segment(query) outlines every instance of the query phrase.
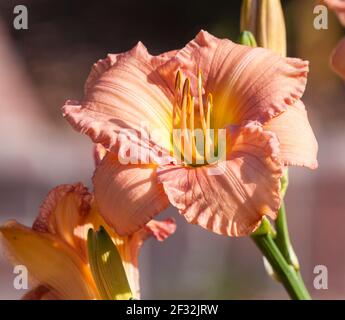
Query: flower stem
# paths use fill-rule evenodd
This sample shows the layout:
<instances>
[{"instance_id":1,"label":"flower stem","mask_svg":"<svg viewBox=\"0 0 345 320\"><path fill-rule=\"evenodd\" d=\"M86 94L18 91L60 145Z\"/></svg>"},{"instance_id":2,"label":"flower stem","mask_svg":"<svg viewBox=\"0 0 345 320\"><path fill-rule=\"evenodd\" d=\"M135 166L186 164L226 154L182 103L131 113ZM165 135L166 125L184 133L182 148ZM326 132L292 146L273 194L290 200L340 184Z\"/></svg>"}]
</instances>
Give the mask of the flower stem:
<instances>
[{"instance_id":1,"label":"flower stem","mask_svg":"<svg viewBox=\"0 0 345 320\"><path fill-rule=\"evenodd\" d=\"M297 300L310 300L311 298L306 288L300 275L299 271L297 271L293 265L288 262L278 247L272 235L273 235L272 227L269 221L265 217L262 223L258 230L251 235L251 237L257 246L268 261L269 262L278 278L281 282L292 299Z\"/></svg>"},{"instance_id":2,"label":"flower stem","mask_svg":"<svg viewBox=\"0 0 345 320\"><path fill-rule=\"evenodd\" d=\"M292 247L290 240L288 229L286 214L285 206L284 201L282 201L275 224L277 232L276 238L274 240L287 262L294 267L297 272L299 272L300 266L296 255Z\"/></svg>"}]
</instances>

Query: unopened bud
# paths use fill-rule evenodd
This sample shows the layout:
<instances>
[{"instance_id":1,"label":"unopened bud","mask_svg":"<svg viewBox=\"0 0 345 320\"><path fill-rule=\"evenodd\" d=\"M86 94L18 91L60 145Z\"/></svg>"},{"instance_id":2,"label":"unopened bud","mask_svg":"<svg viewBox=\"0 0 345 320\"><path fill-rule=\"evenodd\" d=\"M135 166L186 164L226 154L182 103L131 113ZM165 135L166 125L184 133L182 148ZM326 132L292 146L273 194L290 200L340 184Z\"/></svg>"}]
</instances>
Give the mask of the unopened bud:
<instances>
[{"instance_id":1,"label":"unopened bud","mask_svg":"<svg viewBox=\"0 0 345 320\"><path fill-rule=\"evenodd\" d=\"M252 32L257 42L258 46L269 49L283 56L286 56L286 32L284 16L280 0L243 0L241 12L241 31L248 31Z\"/></svg>"},{"instance_id":2,"label":"unopened bud","mask_svg":"<svg viewBox=\"0 0 345 320\"><path fill-rule=\"evenodd\" d=\"M121 257L116 247L111 238L102 226L99 231L95 232L91 229L89 230L87 244L88 242L88 251L90 267L96 284L103 299L108 300L129 300L132 296L131 290L127 278L123 265Z\"/></svg>"},{"instance_id":3,"label":"unopened bud","mask_svg":"<svg viewBox=\"0 0 345 320\"><path fill-rule=\"evenodd\" d=\"M249 31L242 31L239 37L238 42L240 44L255 48L257 45L255 38L251 32Z\"/></svg>"}]
</instances>

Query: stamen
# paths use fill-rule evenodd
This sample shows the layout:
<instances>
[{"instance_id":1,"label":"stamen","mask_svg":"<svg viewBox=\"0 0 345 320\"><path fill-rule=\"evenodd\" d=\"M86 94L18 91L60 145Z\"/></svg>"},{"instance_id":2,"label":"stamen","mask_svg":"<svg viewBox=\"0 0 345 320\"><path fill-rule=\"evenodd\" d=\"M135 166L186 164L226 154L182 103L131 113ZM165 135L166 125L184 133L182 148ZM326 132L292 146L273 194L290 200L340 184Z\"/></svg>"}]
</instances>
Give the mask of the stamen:
<instances>
[{"instance_id":1,"label":"stamen","mask_svg":"<svg viewBox=\"0 0 345 320\"><path fill-rule=\"evenodd\" d=\"M189 108L188 112L189 116L189 127L191 131L194 131L194 97L190 97L192 96L190 94L188 97L188 102Z\"/></svg>"},{"instance_id":2,"label":"stamen","mask_svg":"<svg viewBox=\"0 0 345 320\"><path fill-rule=\"evenodd\" d=\"M200 119L203 131L206 132L206 123L204 113L203 101L202 92L203 83L201 70L199 68L198 73L198 91L199 107Z\"/></svg>"},{"instance_id":3,"label":"stamen","mask_svg":"<svg viewBox=\"0 0 345 320\"><path fill-rule=\"evenodd\" d=\"M213 99L212 94L209 93L206 100L206 110L204 110L203 91L203 81L200 69L198 72L197 95L199 103L199 108L201 128L203 133L203 145L197 146L197 133L200 140L200 131L196 132L195 127L195 100L196 98L191 95L191 88L190 79L186 77L182 88L182 73L178 70L175 80L175 99L173 107L173 129L181 129L179 130L173 130L173 134L174 152L178 152L179 159L185 163L194 165L205 164L205 160L207 160L210 152L211 147L213 142L210 135L211 123L211 116L213 105ZM197 148L203 148L203 154L198 153L202 150Z\"/></svg>"},{"instance_id":4,"label":"stamen","mask_svg":"<svg viewBox=\"0 0 345 320\"><path fill-rule=\"evenodd\" d=\"M183 151L182 150L184 161L186 161L189 163L193 162L193 147L191 144L190 133L188 129L187 122L190 107L189 102L190 104L190 82L189 78L187 78L184 83L182 93L182 106L181 127L180 125L183 143L182 145ZM187 146L191 146L191 150L189 147Z\"/></svg>"},{"instance_id":5,"label":"stamen","mask_svg":"<svg viewBox=\"0 0 345 320\"><path fill-rule=\"evenodd\" d=\"M206 124L206 128L209 129L211 128L210 124L211 118L211 114L213 106L213 98L211 93L208 94L207 103L207 114L206 118L207 120Z\"/></svg>"},{"instance_id":6,"label":"stamen","mask_svg":"<svg viewBox=\"0 0 345 320\"><path fill-rule=\"evenodd\" d=\"M183 96L190 94L190 82L189 78L186 78L186 79L183 86L183 93L182 91Z\"/></svg>"},{"instance_id":7,"label":"stamen","mask_svg":"<svg viewBox=\"0 0 345 320\"><path fill-rule=\"evenodd\" d=\"M175 78L175 92L177 91L178 93L181 87L181 74L180 70L178 70Z\"/></svg>"},{"instance_id":8,"label":"stamen","mask_svg":"<svg viewBox=\"0 0 345 320\"><path fill-rule=\"evenodd\" d=\"M187 108L188 98L187 96L183 96L182 99L181 122L181 126L180 126L182 130L186 129L187 127Z\"/></svg>"},{"instance_id":9,"label":"stamen","mask_svg":"<svg viewBox=\"0 0 345 320\"><path fill-rule=\"evenodd\" d=\"M182 94L182 107L181 124L181 128L182 130L187 129L187 111L188 97L190 94L190 80L187 78L184 83Z\"/></svg>"},{"instance_id":10,"label":"stamen","mask_svg":"<svg viewBox=\"0 0 345 320\"><path fill-rule=\"evenodd\" d=\"M189 122L190 138L192 145L192 156L193 162L195 162L197 154L196 145L194 134L194 98L193 96L192 98L190 94L188 97L188 103L189 109L188 107Z\"/></svg>"},{"instance_id":11,"label":"stamen","mask_svg":"<svg viewBox=\"0 0 345 320\"><path fill-rule=\"evenodd\" d=\"M179 108L179 104L181 85L181 78L182 78L180 70L178 70L175 79L175 93L174 91L175 99L173 109L173 128L175 128L178 124L178 118L181 118L181 116Z\"/></svg>"},{"instance_id":12,"label":"stamen","mask_svg":"<svg viewBox=\"0 0 345 320\"><path fill-rule=\"evenodd\" d=\"M207 99L207 109L206 122L206 126L207 130L205 134L205 156L207 159L210 152L211 146L211 135L210 137L211 131L211 115L213 104L213 98L211 93L209 93Z\"/></svg>"}]
</instances>

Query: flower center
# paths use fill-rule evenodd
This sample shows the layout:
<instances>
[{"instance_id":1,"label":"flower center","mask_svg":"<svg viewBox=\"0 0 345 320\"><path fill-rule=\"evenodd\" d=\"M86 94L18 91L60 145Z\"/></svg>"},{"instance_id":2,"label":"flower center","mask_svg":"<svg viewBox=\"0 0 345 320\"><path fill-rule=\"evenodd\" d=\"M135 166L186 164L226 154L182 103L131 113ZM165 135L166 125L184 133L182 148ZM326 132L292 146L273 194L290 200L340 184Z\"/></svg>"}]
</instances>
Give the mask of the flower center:
<instances>
[{"instance_id":1,"label":"flower center","mask_svg":"<svg viewBox=\"0 0 345 320\"><path fill-rule=\"evenodd\" d=\"M193 166L206 164L214 162L214 151L217 139L216 134L211 127L211 115L213 107L213 99L211 93L203 95L203 77L199 69L197 83L197 106L196 108L195 97L191 95L190 79L186 78L182 87L182 76L180 71L177 72L175 83L175 93L173 111L173 132L172 136L174 149L174 157L183 162L184 164Z\"/></svg>"}]
</instances>

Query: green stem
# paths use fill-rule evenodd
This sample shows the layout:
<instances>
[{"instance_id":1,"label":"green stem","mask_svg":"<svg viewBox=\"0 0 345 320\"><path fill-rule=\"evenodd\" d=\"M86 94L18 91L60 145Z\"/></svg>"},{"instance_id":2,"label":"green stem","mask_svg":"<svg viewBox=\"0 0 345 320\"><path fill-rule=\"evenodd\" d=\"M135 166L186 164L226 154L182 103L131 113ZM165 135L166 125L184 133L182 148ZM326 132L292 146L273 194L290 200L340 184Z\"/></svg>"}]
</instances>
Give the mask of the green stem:
<instances>
[{"instance_id":1,"label":"green stem","mask_svg":"<svg viewBox=\"0 0 345 320\"><path fill-rule=\"evenodd\" d=\"M296 255L292 247L289 235L284 201L282 201L275 224L277 233L275 241L282 254L285 258L287 262L293 266L299 272L299 263Z\"/></svg>"},{"instance_id":2,"label":"green stem","mask_svg":"<svg viewBox=\"0 0 345 320\"><path fill-rule=\"evenodd\" d=\"M292 299L297 300L310 300L311 298L308 292L298 271L295 270L294 266L288 263L283 255L272 237L271 226L267 219L263 221L264 226L259 228L259 230L251 235L251 237L255 243L262 253L266 258L272 267L274 271Z\"/></svg>"}]
</instances>

